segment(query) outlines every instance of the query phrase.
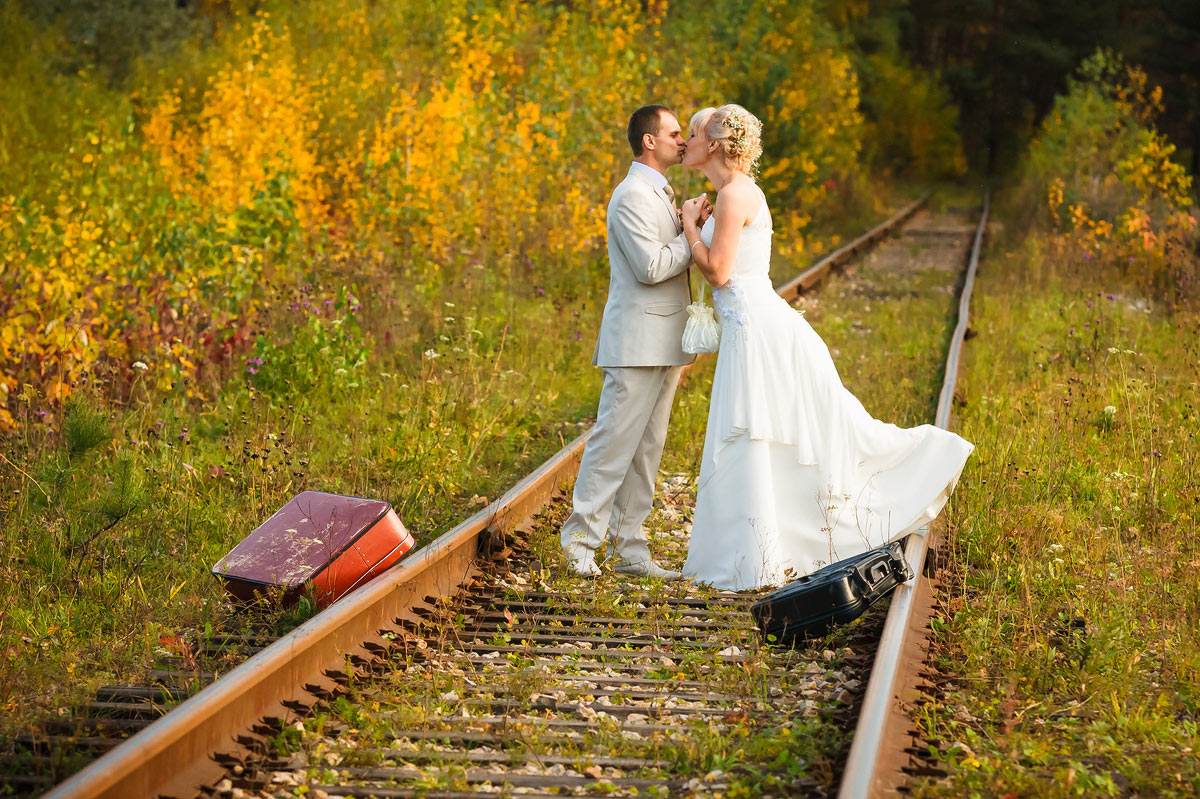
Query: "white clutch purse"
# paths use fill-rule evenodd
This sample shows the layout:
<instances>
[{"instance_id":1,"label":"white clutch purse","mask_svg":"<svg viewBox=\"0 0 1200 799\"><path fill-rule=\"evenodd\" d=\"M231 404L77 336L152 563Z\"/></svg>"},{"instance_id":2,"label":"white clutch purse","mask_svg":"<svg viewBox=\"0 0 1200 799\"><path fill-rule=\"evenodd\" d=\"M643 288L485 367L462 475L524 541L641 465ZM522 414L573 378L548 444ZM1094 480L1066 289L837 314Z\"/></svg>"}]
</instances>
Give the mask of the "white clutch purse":
<instances>
[{"instance_id":1,"label":"white clutch purse","mask_svg":"<svg viewBox=\"0 0 1200 799\"><path fill-rule=\"evenodd\" d=\"M682 339L682 348L686 353L695 354L716 352L719 347L721 331L713 308L704 302L704 291L708 281L701 279L700 298L686 307L688 317Z\"/></svg>"}]
</instances>

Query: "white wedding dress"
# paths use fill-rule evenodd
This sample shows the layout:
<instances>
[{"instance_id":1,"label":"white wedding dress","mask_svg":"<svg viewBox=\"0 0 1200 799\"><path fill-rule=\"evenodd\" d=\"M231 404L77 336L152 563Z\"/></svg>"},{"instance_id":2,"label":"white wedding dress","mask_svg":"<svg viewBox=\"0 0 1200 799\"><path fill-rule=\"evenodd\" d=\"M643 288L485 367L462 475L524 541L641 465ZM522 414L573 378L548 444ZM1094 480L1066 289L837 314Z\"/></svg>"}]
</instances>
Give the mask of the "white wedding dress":
<instances>
[{"instance_id":1,"label":"white wedding dress","mask_svg":"<svg viewBox=\"0 0 1200 799\"><path fill-rule=\"evenodd\" d=\"M939 513L955 485L973 445L954 434L928 424L906 429L874 419L842 384L826 345L798 311L775 293L769 278L772 226L765 198L754 220L742 229L735 265L729 283L713 291L713 304L723 329L714 378L691 537L684 575L722 589L741 590L779 584L828 564L903 537L923 527ZM714 223L710 217L700 232L705 243L711 245Z\"/></svg>"}]
</instances>

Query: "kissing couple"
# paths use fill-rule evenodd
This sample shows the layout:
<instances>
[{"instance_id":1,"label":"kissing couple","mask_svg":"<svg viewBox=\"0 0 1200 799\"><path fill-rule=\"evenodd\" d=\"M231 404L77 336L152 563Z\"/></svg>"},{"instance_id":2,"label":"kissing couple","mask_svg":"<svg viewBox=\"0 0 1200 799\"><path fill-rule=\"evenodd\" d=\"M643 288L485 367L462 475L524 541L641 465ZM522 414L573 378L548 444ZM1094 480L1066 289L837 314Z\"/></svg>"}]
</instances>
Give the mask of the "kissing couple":
<instances>
[{"instance_id":1,"label":"kissing couple","mask_svg":"<svg viewBox=\"0 0 1200 799\"><path fill-rule=\"evenodd\" d=\"M874 419L842 384L827 347L802 314L775 293L769 277L773 220L764 194L753 178L762 149L760 120L737 104L699 110L691 117L686 141L675 113L663 105L648 105L633 112L626 131L634 160L607 207L610 286L592 363L604 372L597 420L585 448L573 494L573 510L561 529L561 543L572 571L585 577L601 574L596 551L611 533L610 561L618 573L672 579L682 576L653 562L643 524L649 514L675 392L683 367L696 359L681 346L691 295L690 266L711 286L720 335L685 576L720 589L745 590L774 585L919 531L941 512L974 446L955 434L928 424L906 429ZM675 164L702 172L716 191L714 203L704 194L684 201L679 212L666 173Z\"/></svg>"}]
</instances>

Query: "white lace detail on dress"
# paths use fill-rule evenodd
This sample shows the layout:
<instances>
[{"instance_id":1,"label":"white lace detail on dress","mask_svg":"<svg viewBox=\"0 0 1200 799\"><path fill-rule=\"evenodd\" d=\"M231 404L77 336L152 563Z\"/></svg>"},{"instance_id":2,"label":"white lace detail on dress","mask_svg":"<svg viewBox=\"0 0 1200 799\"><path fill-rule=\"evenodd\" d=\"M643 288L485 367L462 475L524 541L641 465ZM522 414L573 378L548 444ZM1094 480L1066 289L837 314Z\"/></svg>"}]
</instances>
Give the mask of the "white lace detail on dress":
<instances>
[{"instance_id":1,"label":"white lace detail on dress","mask_svg":"<svg viewBox=\"0 0 1200 799\"><path fill-rule=\"evenodd\" d=\"M714 308L721 321L722 325L732 325L741 326L746 324L748 320L746 309L746 297L744 289L736 279L731 279L726 285L713 291L713 302Z\"/></svg>"}]
</instances>

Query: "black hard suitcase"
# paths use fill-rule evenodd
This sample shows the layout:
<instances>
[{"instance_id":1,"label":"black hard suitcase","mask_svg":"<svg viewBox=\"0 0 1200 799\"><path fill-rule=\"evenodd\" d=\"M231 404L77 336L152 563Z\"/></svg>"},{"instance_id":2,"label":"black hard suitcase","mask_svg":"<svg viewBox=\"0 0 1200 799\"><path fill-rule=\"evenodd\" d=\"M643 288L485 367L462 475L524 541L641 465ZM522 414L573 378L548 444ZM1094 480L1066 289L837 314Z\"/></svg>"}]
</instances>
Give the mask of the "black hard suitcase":
<instances>
[{"instance_id":1,"label":"black hard suitcase","mask_svg":"<svg viewBox=\"0 0 1200 799\"><path fill-rule=\"evenodd\" d=\"M798 579L762 598L750 608L765 642L791 647L808 639L822 637L835 625L852 621L861 615L875 602L912 577L912 571L903 555L903 542L896 542L829 565Z\"/></svg>"}]
</instances>

